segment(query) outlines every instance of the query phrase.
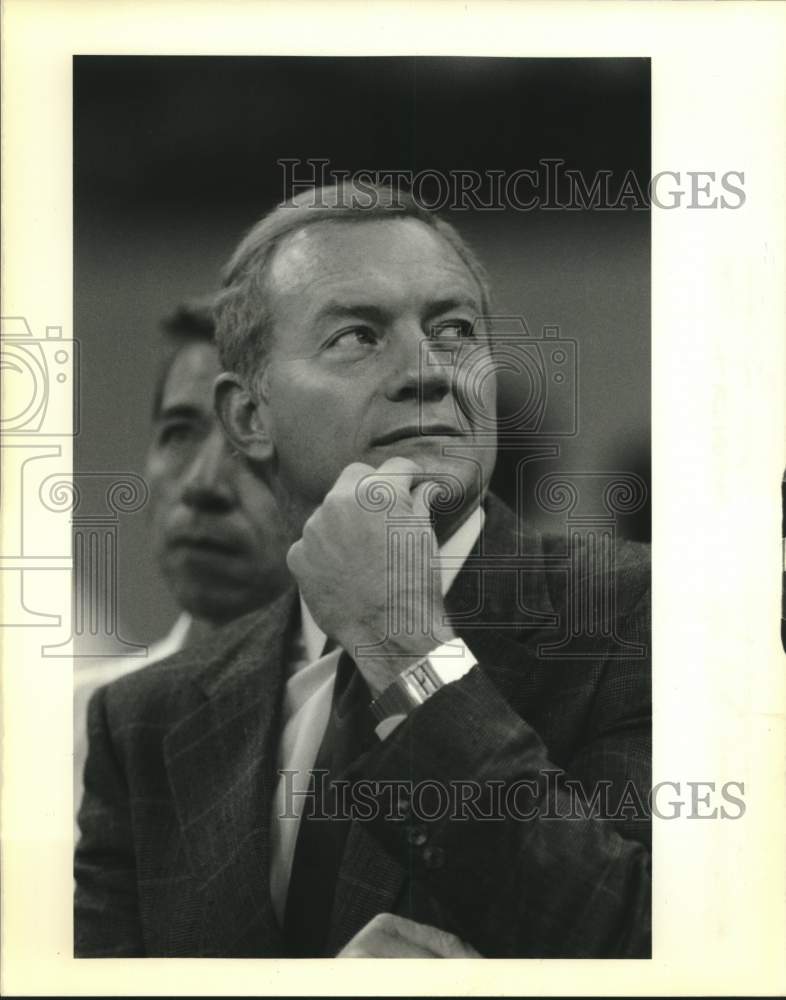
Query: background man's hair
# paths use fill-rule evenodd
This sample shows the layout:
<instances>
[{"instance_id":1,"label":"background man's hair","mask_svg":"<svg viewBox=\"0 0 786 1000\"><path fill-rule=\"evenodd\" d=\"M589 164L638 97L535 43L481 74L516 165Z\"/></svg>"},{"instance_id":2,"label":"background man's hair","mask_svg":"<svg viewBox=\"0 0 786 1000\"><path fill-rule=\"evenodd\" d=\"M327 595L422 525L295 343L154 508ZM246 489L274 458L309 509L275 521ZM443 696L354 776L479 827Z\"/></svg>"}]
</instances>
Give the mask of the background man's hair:
<instances>
[{"instance_id":1,"label":"background man's hair","mask_svg":"<svg viewBox=\"0 0 786 1000\"><path fill-rule=\"evenodd\" d=\"M160 416L166 382L175 359L184 347L199 343L215 344L214 297L186 301L177 306L174 311L163 319L160 324L165 348L164 358L159 367L154 387L152 415L154 421Z\"/></svg>"},{"instance_id":2,"label":"background man's hair","mask_svg":"<svg viewBox=\"0 0 786 1000\"><path fill-rule=\"evenodd\" d=\"M424 223L441 236L458 255L480 286L482 314L490 313L490 290L486 272L475 254L456 229L433 212L421 207L411 194L380 185L350 181L339 185L309 190L279 205L257 222L243 238L224 270L222 290L215 300L216 336L223 368L239 373L250 385L254 374L263 369L269 347L271 320L267 297L267 277L274 254L286 237L308 225L326 221L351 223L394 218L414 218Z\"/></svg>"}]
</instances>

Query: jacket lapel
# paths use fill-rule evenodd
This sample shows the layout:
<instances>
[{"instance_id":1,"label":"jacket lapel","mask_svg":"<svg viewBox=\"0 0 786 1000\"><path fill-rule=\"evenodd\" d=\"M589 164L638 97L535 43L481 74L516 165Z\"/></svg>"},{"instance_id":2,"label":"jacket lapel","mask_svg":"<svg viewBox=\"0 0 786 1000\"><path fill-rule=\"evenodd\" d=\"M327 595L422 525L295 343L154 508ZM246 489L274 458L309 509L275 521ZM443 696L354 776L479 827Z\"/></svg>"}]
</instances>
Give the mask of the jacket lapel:
<instances>
[{"instance_id":1,"label":"jacket lapel","mask_svg":"<svg viewBox=\"0 0 786 1000\"><path fill-rule=\"evenodd\" d=\"M272 908L269 890L270 824L284 672L282 668L290 627L295 617L295 597L291 591L261 613L243 621L242 627L225 630L221 643L206 656L206 661L195 669L194 682L200 690L200 705L172 728L165 739L164 752L175 805L191 865L205 894L203 925L205 954L280 955L280 933Z\"/></svg>"},{"instance_id":2,"label":"jacket lapel","mask_svg":"<svg viewBox=\"0 0 786 1000\"><path fill-rule=\"evenodd\" d=\"M472 651L484 671L503 695L514 705L520 702L522 694L533 695L542 685L544 677L543 667L537 655L537 646L547 638L552 639L560 620L551 601L547 577L549 565L539 534L526 528L505 505L493 495L486 499L486 518L483 532L445 599L446 610L458 635Z\"/></svg>"},{"instance_id":3,"label":"jacket lapel","mask_svg":"<svg viewBox=\"0 0 786 1000\"><path fill-rule=\"evenodd\" d=\"M553 629L558 622L549 595L546 574L548 564L539 533L529 530L517 520L513 512L493 495L489 495L484 503L486 514L483 531L446 597L446 609L457 633L468 643L467 635L474 635L482 642L482 635L492 623L495 628L520 636L523 631L529 634L540 629Z\"/></svg>"}]
</instances>

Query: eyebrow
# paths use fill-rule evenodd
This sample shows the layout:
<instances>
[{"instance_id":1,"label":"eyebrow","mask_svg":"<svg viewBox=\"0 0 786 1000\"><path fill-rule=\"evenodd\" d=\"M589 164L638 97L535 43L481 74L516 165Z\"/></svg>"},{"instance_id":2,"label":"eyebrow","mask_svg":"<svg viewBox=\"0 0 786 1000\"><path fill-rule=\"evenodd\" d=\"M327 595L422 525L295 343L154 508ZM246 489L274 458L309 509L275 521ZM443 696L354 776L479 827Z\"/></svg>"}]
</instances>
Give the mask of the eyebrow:
<instances>
[{"instance_id":1,"label":"eyebrow","mask_svg":"<svg viewBox=\"0 0 786 1000\"><path fill-rule=\"evenodd\" d=\"M317 311L318 318L342 318L348 316L355 316L372 321L382 321L387 317L388 311L376 305L356 303L343 303L339 301L331 301Z\"/></svg>"},{"instance_id":2,"label":"eyebrow","mask_svg":"<svg viewBox=\"0 0 786 1000\"><path fill-rule=\"evenodd\" d=\"M349 316L356 316L371 322L384 322L390 315L389 310L372 303L348 303L337 300L333 300L326 303L318 312L318 318L343 318ZM429 304L426 310L425 319L430 320L439 315L453 309L465 307L479 315L480 307L478 302L472 295L464 294L458 294L435 301Z\"/></svg>"},{"instance_id":3,"label":"eyebrow","mask_svg":"<svg viewBox=\"0 0 786 1000\"><path fill-rule=\"evenodd\" d=\"M427 311L426 315L429 320L441 314L459 308L466 308L470 311L476 314L480 314L480 307L478 302L473 296L463 294L446 298L438 301L432 304Z\"/></svg>"}]
</instances>

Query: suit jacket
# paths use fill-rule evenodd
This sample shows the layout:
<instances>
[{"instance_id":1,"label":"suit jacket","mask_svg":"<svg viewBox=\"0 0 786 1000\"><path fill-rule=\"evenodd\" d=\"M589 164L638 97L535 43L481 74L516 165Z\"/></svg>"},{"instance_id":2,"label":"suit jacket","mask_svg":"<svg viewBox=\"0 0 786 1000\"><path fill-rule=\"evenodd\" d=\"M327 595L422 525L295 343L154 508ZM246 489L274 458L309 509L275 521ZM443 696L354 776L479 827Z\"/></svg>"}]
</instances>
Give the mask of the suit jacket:
<instances>
[{"instance_id":1,"label":"suit jacket","mask_svg":"<svg viewBox=\"0 0 786 1000\"><path fill-rule=\"evenodd\" d=\"M119 678L165 658L180 650L184 645L191 623L191 616L183 611L166 636L150 645L144 657L124 656L111 658L75 670L74 682L73 731L73 793L75 824L77 812L82 800L83 792L82 781L88 746L87 729L87 707L92 694L99 688Z\"/></svg>"},{"instance_id":2,"label":"suit jacket","mask_svg":"<svg viewBox=\"0 0 786 1000\"><path fill-rule=\"evenodd\" d=\"M472 650L479 665L435 694L353 766L353 776L372 783L399 782L396 808L391 816L389 785L375 796L379 809L352 823L336 888L326 954L334 954L377 913L389 910L452 931L487 957L648 957L650 950L650 872L648 795L650 784L649 566L646 546L624 544L612 550L539 538L522 527L506 507L489 497L484 531L448 594L446 606L457 632ZM289 630L296 619L296 594L288 593L271 606L228 625L204 644L101 688L91 700L88 722L90 744L76 858L75 951L78 956L170 956L279 957L287 955L269 896L270 822ZM472 803L457 816L435 806L425 782L456 790Z\"/></svg>"}]
</instances>

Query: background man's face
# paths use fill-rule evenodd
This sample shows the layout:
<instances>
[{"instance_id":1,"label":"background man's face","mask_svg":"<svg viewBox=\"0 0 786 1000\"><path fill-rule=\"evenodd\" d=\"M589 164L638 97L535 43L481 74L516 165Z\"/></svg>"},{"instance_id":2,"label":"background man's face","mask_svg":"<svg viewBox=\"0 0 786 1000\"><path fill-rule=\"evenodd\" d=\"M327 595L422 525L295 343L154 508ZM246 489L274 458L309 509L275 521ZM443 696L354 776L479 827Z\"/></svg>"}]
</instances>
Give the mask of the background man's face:
<instances>
[{"instance_id":1,"label":"background man's face","mask_svg":"<svg viewBox=\"0 0 786 1000\"><path fill-rule=\"evenodd\" d=\"M285 560L286 544L278 510L268 486L250 471L240 458L232 456L213 410L213 383L220 370L216 348L207 342L185 345L177 354L168 373L147 464L147 476L150 488L154 550L160 567L179 605L196 616L219 624L265 604L283 588L287 578Z\"/></svg>"},{"instance_id":2,"label":"background man's face","mask_svg":"<svg viewBox=\"0 0 786 1000\"><path fill-rule=\"evenodd\" d=\"M449 244L426 225L410 218L351 223L317 222L291 235L276 253L268 276L273 326L268 367L266 371L265 414L276 453L279 479L286 493L307 512L320 503L344 467L359 460L376 468L392 456L405 456L422 465L425 480L447 474L458 478L467 506L488 486L497 448L489 436L489 418L493 421L496 393L493 375L484 382L482 432L455 383L453 365L424 364L423 342L464 352L472 346L474 363L488 357L488 346L473 339L472 324L482 311L478 284Z\"/></svg>"}]
</instances>

